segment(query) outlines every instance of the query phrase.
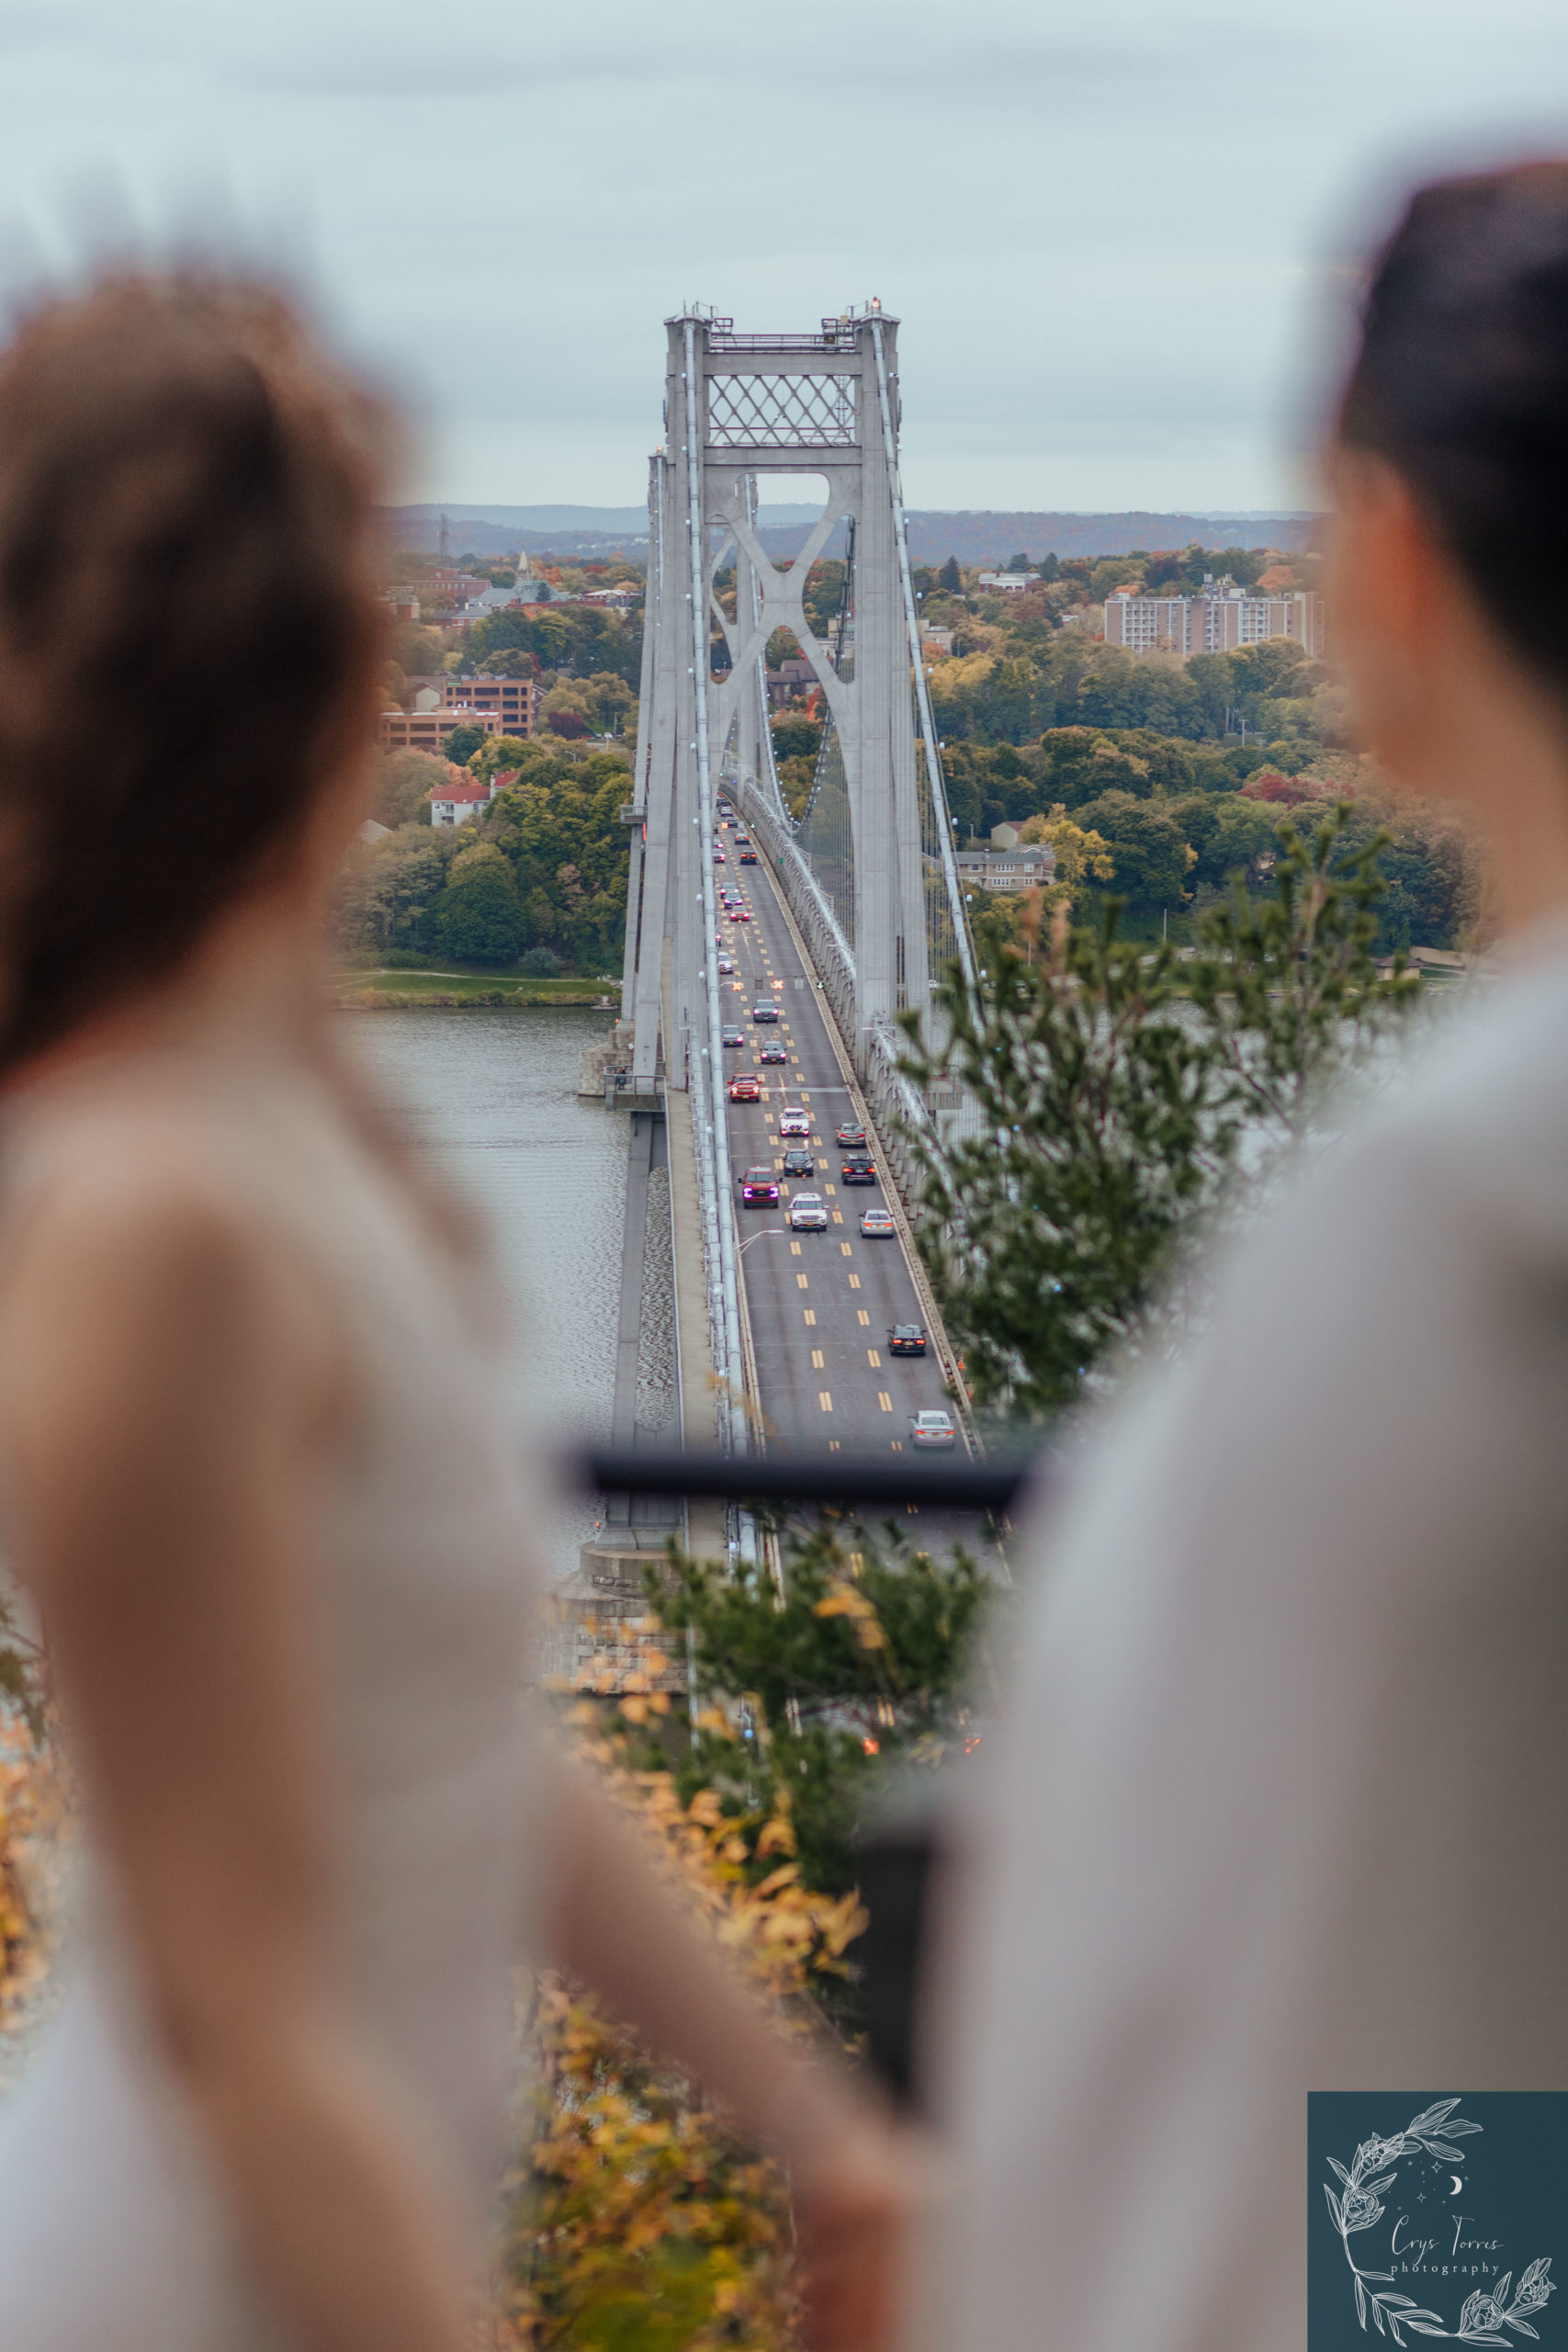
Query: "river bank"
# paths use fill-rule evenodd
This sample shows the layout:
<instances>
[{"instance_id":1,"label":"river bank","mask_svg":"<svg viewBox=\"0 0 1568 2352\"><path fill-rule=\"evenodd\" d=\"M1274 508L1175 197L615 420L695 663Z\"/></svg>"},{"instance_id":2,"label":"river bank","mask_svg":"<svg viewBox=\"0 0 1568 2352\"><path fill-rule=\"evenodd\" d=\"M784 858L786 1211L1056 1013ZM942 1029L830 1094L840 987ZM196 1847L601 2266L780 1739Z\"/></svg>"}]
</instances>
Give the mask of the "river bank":
<instances>
[{"instance_id":1,"label":"river bank","mask_svg":"<svg viewBox=\"0 0 1568 2352\"><path fill-rule=\"evenodd\" d=\"M436 969L414 970L373 967L342 970L336 976L336 1002L344 1011L503 1010L535 1007L614 1012L617 1001L612 982L593 978L547 978Z\"/></svg>"}]
</instances>

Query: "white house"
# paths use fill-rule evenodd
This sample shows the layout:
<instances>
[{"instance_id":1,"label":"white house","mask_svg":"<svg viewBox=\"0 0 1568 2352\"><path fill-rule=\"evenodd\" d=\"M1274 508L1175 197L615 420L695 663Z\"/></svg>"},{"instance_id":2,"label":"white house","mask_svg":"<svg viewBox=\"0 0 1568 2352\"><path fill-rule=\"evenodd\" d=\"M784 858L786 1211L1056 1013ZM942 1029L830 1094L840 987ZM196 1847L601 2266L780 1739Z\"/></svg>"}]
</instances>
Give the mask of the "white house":
<instances>
[{"instance_id":1,"label":"white house","mask_svg":"<svg viewBox=\"0 0 1568 2352\"><path fill-rule=\"evenodd\" d=\"M453 826L469 821L479 809L487 806L493 796L493 786L476 781L443 786L439 796L433 796L430 804L432 826Z\"/></svg>"},{"instance_id":2,"label":"white house","mask_svg":"<svg viewBox=\"0 0 1568 2352\"><path fill-rule=\"evenodd\" d=\"M1056 854L1049 844L1022 844L1015 827L1000 825L993 829L990 844L958 850L955 860L960 880L995 894L1009 894L1043 888L1054 879Z\"/></svg>"}]
</instances>

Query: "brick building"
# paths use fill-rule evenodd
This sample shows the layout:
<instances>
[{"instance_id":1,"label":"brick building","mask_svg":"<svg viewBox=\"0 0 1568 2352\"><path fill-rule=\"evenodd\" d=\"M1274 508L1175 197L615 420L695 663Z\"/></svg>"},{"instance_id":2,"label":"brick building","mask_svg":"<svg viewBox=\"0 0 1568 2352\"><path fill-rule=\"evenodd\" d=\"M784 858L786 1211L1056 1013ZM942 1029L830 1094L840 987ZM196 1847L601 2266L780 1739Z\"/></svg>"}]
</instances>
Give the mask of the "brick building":
<instances>
[{"instance_id":1,"label":"brick building","mask_svg":"<svg viewBox=\"0 0 1568 2352\"><path fill-rule=\"evenodd\" d=\"M415 693L413 710L388 709L380 717L380 748L384 752L413 748L444 755L446 740L458 727L479 725L487 734L526 738L536 729L542 691L536 678L448 677L423 686Z\"/></svg>"}]
</instances>

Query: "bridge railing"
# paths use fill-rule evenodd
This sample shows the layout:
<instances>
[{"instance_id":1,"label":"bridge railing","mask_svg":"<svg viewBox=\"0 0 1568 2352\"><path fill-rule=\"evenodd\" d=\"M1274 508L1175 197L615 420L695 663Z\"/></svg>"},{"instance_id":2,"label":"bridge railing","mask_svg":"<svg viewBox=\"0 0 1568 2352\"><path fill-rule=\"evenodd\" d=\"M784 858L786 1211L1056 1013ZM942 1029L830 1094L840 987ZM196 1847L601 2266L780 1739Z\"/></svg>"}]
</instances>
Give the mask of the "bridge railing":
<instances>
[{"instance_id":1,"label":"bridge railing","mask_svg":"<svg viewBox=\"0 0 1568 2352\"><path fill-rule=\"evenodd\" d=\"M875 1028L857 1034L855 978L852 952L809 865L802 855L787 822L770 803L766 792L742 778L730 786L777 878L851 1055L883 1145L883 1155L905 1202L912 1200L916 1167L905 1137L908 1126L930 1124L924 1101L897 1069L898 1041L896 1032Z\"/></svg>"}]
</instances>

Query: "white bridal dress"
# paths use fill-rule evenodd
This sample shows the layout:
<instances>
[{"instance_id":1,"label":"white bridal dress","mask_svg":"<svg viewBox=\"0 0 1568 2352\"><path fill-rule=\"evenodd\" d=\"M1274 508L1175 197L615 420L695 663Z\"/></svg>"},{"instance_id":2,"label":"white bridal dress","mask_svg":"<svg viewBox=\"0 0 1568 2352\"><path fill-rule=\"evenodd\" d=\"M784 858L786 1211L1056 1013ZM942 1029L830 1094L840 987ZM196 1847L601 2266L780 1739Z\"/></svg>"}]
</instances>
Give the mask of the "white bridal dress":
<instances>
[{"instance_id":1,"label":"white bridal dress","mask_svg":"<svg viewBox=\"0 0 1568 2352\"><path fill-rule=\"evenodd\" d=\"M1099 1434L1089 1465L1037 1527L1010 1709L984 1754L966 1871L943 1909L957 1942L942 2002L959 2197L933 2337L948 2352L1303 2352L1308 2230L1332 2226L1305 2165L1308 2091L1568 2091L1568 932L1537 937L1464 1030L1431 1046L1410 1081L1299 1176L1292 1198L1231 1256L1213 1326L1180 1369L1148 1380ZM1334 2342L1363 2342L1348 2301Z\"/></svg>"},{"instance_id":2,"label":"white bridal dress","mask_svg":"<svg viewBox=\"0 0 1568 2352\"><path fill-rule=\"evenodd\" d=\"M319 1555L319 1641L330 1715L341 1930L362 2021L402 2106L469 2218L477 2255L490 2219L504 2151L511 2081L510 1973L529 1909L525 1864L538 1842L527 1811L536 1785L522 1696L533 1594L531 1522L489 1357L453 1272L395 1184L354 1138L326 1091L295 1070L177 1087L185 1145L231 1193L285 1238L341 1314L359 1364L367 1405L332 1494ZM133 1956L117 1929L110 1891L89 1868L78 1973L38 2061L0 2111L0 2346L9 2352L280 2352L293 2345L239 2249L221 2188L143 2016ZM74 1154L116 1152L126 1120L157 1114L90 1098L85 1089L22 1113L0 1138L6 1221Z\"/></svg>"}]
</instances>

